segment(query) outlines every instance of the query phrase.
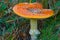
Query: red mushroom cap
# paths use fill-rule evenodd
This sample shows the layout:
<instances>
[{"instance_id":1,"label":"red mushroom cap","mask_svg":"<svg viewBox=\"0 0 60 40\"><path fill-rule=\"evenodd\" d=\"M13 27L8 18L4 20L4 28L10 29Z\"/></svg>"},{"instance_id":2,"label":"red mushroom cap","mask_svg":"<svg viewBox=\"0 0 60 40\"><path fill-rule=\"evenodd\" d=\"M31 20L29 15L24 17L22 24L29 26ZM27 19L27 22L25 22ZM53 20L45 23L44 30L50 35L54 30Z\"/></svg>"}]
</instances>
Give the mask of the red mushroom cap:
<instances>
[{"instance_id":1,"label":"red mushroom cap","mask_svg":"<svg viewBox=\"0 0 60 40\"><path fill-rule=\"evenodd\" d=\"M18 4L13 7L13 11L18 15L22 17L27 18L38 19L42 19L47 18L53 16L51 15L55 15L53 14L54 12L54 11L50 9L43 9L42 4L36 3L29 3L31 4L27 3L20 3Z\"/></svg>"}]
</instances>

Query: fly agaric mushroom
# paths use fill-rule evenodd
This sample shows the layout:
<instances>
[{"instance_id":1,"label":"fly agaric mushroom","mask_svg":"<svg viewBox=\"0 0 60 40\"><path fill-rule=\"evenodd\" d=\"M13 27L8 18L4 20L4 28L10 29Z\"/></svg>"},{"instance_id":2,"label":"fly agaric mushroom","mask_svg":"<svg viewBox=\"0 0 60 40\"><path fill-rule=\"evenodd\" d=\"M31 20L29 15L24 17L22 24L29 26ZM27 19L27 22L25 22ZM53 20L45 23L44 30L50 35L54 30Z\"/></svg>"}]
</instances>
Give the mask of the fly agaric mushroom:
<instances>
[{"instance_id":1,"label":"fly agaric mushroom","mask_svg":"<svg viewBox=\"0 0 60 40\"><path fill-rule=\"evenodd\" d=\"M43 9L42 4L36 3L29 3L31 4L27 3L20 3L18 4L13 7L13 11L18 15L22 17L30 19L30 24L31 28L29 33L30 33L32 40L37 40L36 37L37 39L36 35L39 34L40 34L40 33L37 28L37 19L43 19L48 18L52 16L54 12L50 9Z\"/></svg>"}]
</instances>

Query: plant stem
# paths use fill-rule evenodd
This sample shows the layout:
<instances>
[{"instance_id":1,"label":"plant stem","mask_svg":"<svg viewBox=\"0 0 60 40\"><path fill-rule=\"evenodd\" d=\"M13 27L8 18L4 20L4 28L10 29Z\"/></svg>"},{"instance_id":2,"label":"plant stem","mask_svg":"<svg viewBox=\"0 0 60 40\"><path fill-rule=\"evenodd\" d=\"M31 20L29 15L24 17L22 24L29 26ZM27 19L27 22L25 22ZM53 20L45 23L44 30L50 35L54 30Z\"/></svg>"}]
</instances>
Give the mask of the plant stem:
<instances>
[{"instance_id":1,"label":"plant stem","mask_svg":"<svg viewBox=\"0 0 60 40\"><path fill-rule=\"evenodd\" d=\"M31 3L32 1L33 0L28 1Z\"/></svg>"}]
</instances>

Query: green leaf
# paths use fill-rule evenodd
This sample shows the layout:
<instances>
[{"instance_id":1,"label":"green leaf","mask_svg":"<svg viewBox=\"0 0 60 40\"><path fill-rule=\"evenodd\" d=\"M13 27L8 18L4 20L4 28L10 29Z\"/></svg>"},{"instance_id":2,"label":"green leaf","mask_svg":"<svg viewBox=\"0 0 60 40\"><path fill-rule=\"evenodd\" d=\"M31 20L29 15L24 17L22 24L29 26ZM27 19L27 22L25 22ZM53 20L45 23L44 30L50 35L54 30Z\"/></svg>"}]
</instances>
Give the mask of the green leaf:
<instances>
[{"instance_id":1,"label":"green leaf","mask_svg":"<svg viewBox=\"0 0 60 40\"><path fill-rule=\"evenodd\" d=\"M36 0L31 1L34 2L36 2Z\"/></svg>"},{"instance_id":2,"label":"green leaf","mask_svg":"<svg viewBox=\"0 0 60 40\"><path fill-rule=\"evenodd\" d=\"M1 2L0 3L0 11L2 11L6 9L7 7L7 5L5 3Z\"/></svg>"},{"instance_id":3,"label":"green leaf","mask_svg":"<svg viewBox=\"0 0 60 40\"><path fill-rule=\"evenodd\" d=\"M13 0L9 0L10 4L12 1Z\"/></svg>"},{"instance_id":4,"label":"green leaf","mask_svg":"<svg viewBox=\"0 0 60 40\"><path fill-rule=\"evenodd\" d=\"M60 5L60 1L57 1L55 4L55 6L59 7Z\"/></svg>"},{"instance_id":5,"label":"green leaf","mask_svg":"<svg viewBox=\"0 0 60 40\"><path fill-rule=\"evenodd\" d=\"M60 9L60 1L57 1L55 4L56 8Z\"/></svg>"}]
</instances>

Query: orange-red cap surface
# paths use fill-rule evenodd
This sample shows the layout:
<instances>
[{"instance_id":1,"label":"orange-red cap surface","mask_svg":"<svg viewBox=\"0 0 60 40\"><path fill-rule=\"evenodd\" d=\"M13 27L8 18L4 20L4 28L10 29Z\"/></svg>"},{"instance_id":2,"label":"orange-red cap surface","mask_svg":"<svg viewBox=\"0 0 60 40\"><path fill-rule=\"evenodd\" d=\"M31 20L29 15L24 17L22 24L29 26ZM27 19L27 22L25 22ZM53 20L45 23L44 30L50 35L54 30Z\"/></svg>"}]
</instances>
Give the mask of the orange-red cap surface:
<instances>
[{"instance_id":1,"label":"orange-red cap surface","mask_svg":"<svg viewBox=\"0 0 60 40\"><path fill-rule=\"evenodd\" d=\"M13 11L18 15L22 17L27 18L38 19L42 19L50 17L54 14L53 10L49 9L43 9L42 4L36 3L29 3L31 4L27 3L20 3L18 4L13 7ZM36 13L31 11L35 11L36 8L38 11L41 11ZM31 9L31 10L30 11L30 9Z\"/></svg>"}]
</instances>

